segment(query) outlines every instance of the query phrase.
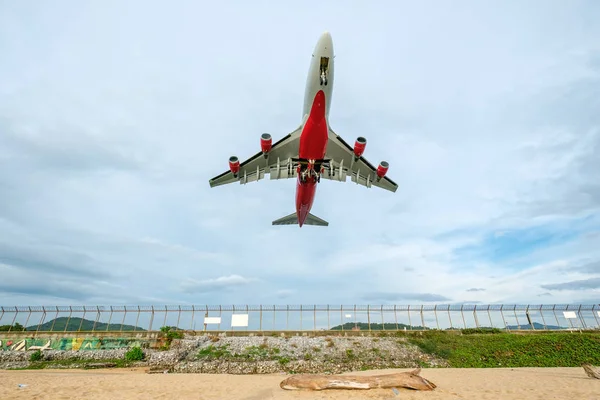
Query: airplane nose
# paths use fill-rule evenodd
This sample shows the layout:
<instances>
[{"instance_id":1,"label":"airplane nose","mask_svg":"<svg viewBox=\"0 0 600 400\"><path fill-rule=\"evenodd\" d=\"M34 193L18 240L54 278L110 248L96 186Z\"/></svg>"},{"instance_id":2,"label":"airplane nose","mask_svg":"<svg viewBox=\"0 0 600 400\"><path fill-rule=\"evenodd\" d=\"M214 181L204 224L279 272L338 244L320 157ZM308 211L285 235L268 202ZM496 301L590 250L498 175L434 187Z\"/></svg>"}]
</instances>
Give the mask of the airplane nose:
<instances>
[{"instance_id":1,"label":"airplane nose","mask_svg":"<svg viewBox=\"0 0 600 400\"><path fill-rule=\"evenodd\" d=\"M319 40L319 45L317 46L329 53L333 54L333 48L332 37L329 31L325 31L321 36Z\"/></svg>"}]
</instances>

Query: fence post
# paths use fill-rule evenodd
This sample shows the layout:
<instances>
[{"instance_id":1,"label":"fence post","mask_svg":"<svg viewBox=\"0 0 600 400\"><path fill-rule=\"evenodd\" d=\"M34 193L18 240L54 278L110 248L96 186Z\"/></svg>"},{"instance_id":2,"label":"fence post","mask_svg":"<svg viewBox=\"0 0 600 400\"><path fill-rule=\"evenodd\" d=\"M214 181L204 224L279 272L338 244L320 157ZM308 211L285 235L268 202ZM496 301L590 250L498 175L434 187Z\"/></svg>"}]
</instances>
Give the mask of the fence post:
<instances>
[{"instance_id":1,"label":"fence post","mask_svg":"<svg viewBox=\"0 0 600 400\"><path fill-rule=\"evenodd\" d=\"M38 332L40 328L40 327L45 319L46 315L46 313L45 306L42 306L42 316L39 321L36 330L35 334L36 336Z\"/></svg>"},{"instance_id":2,"label":"fence post","mask_svg":"<svg viewBox=\"0 0 600 400\"><path fill-rule=\"evenodd\" d=\"M163 322L163 326L167 326L167 318L168 308L166 304L165 306L165 316Z\"/></svg>"},{"instance_id":3,"label":"fence post","mask_svg":"<svg viewBox=\"0 0 600 400\"><path fill-rule=\"evenodd\" d=\"M27 318L24 326L25 328L26 330L27 328L28 322L31 316L32 312L31 307L28 307L28 311L29 310Z\"/></svg>"},{"instance_id":4,"label":"fence post","mask_svg":"<svg viewBox=\"0 0 600 400\"><path fill-rule=\"evenodd\" d=\"M526 310L525 309L527 319L533 331L534 329L535 331L535 327L531 319L529 311L529 305L527 305Z\"/></svg>"},{"instance_id":5,"label":"fence post","mask_svg":"<svg viewBox=\"0 0 600 400\"><path fill-rule=\"evenodd\" d=\"M56 307L56 312L55 317L52 323L50 331L52 332L54 328L55 323L58 317L59 311L59 309L57 305Z\"/></svg>"},{"instance_id":6,"label":"fence post","mask_svg":"<svg viewBox=\"0 0 600 400\"><path fill-rule=\"evenodd\" d=\"M137 306L138 312L136 318L136 322L134 328L134 333L137 330L139 319L141 311L140 306Z\"/></svg>"},{"instance_id":7,"label":"fence post","mask_svg":"<svg viewBox=\"0 0 600 400\"><path fill-rule=\"evenodd\" d=\"M381 305L381 316L382 326L382 330L384 331L386 330L385 326L385 322L383 310L383 305Z\"/></svg>"},{"instance_id":8,"label":"fence post","mask_svg":"<svg viewBox=\"0 0 600 400\"><path fill-rule=\"evenodd\" d=\"M355 330L357 327L357 322L358 324L357 317L357 312L356 310L357 308L355 303L353 310L354 315L352 316L354 316Z\"/></svg>"},{"instance_id":9,"label":"fence post","mask_svg":"<svg viewBox=\"0 0 600 400\"><path fill-rule=\"evenodd\" d=\"M489 319L490 323L490 327L492 327L493 329L494 325L493 322L491 318L490 309L490 305L487 305L487 312Z\"/></svg>"},{"instance_id":10,"label":"fence post","mask_svg":"<svg viewBox=\"0 0 600 400\"><path fill-rule=\"evenodd\" d=\"M181 306L178 306L178 314L177 325L177 329L180 329L180 324L181 310Z\"/></svg>"},{"instance_id":11,"label":"fence post","mask_svg":"<svg viewBox=\"0 0 600 400\"><path fill-rule=\"evenodd\" d=\"M555 317L558 329L559 327L560 329L560 323L557 316L555 308L556 308L556 304L552 307L553 313Z\"/></svg>"},{"instance_id":12,"label":"fence post","mask_svg":"<svg viewBox=\"0 0 600 400\"><path fill-rule=\"evenodd\" d=\"M591 311L593 316L595 320L597 325L595 326L598 328L600 328L600 319L599 321L598 317L600 314L597 314L596 305L593 305Z\"/></svg>"},{"instance_id":13,"label":"fence post","mask_svg":"<svg viewBox=\"0 0 600 400\"><path fill-rule=\"evenodd\" d=\"M409 327L412 332L413 328L411 320L410 308L410 304L409 303L407 311L408 315L409 323Z\"/></svg>"},{"instance_id":14,"label":"fence post","mask_svg":"<svg viewBox=\"0 0 600 400\"><path fill-rule=\"evenodd\" d=\"M581 303L578 308L577 314L582 324L582 327L585 329L587 329L587 324L586 326L585 320L581 315Z\"/></svg>"},{"instance_id":15,"label":"fence post","mask_svg":"<svg viewBox=\"0 0 600 400\"><path fill-rule=\"evenodd\" d=\"M221 329L221 325L222 311L222 305L219 305L219 316L220 320L218 321L220 321L217 327L217 328L220 332Z\"/></svg>"},{"instance_id":16,"label":"fence post","mask_svg":"<svg viewBox=\"0 0 600 400\"><path fill-rule=\"evenodd\" d=\"M148 330L149 332L152 331L152 327L154 318L154 308L155 307L151 306L151 315L149 324L149 328Z\"/></svg>"},{"instance_id":17,"label":"fence post","mask_svg":"<svg viewBox=\"0 0 600 400\"><path fill-rule=\"evenodd\" d=\"M194 319L195 317L195 307L196 306L192 305L192 311L191 326L191 330L194 331L195 331Z\"/></svg>"},{"instance_id":18,"label":"fence post","mask_svg":"<svg viewBox=\"0 0 600 400\"><path fill-rule=\"evenodd\" d=\"M85 316L87 312L87 310L85 306L83 306L84 312L82 317L81 318L80 324L78 328L78 332L82 331L81 330L82 325L85 318Z\"/></svg>"},{"instance_id":19,"label":"fence post","mask_svg":"<svg viewBox=\"0 0 600 400\"><path fill-rule=\"evenodd\" d=\"M236 310L235 309L235 305L232 305L232 315L234 315ZM230 329L232 331L233 331L233 327L231 324Z\"/></svg>"},{"instance_id":20,"label":"fence post","mask_svg":"<svg viewBox=\"0 0 600 400\"><path fill-rule=\"evenodd\" d=\"M450 310L450 305L447 305L447 310L449 318L450 326L450 330L453 330L454 329L451 317Z\"/></svg>"},{"instance_id":21,"label":"fence post","mask_svg":"<svg viewBox=\"0 0 600 400\"><path fill-rule=\"evenodd\" d=\"M514 305L513 308L513 312L515 316L517 323L518 330L522 329L521 328L521 325L518 319L518 317L516 311L516 305Z\"/></svg>"},{"instance_id":22,"label":"fence post","mask_svg":"<svg viewBox=\"0 0 600 400\"><path fill-rule=\"evenodd\" d=\"M547 330L547 326L543 312L542 304L541 306L540 304L539 311L543 322L544 328L544 330Z\"/></svg>"},{"instance_id":23,"label":"fence post","mask_svg":"<svg viewBox=\"0 0 600 400\"><path fill-rule=\"evenodd\" d=\"M113 314L113 306L110 306L109 322L108 320L108 322L106 331L109 331L110 326Z\"/></svg>"},{"instance_id":24,"label":"fence post","mask_svg":"<svg viewBox=\"0 0 600 400\"><path fill-rule=\"evenodd\" d=\"M368 325L368 329L370 333L371 331L370 314L370 305L367 305L367 313Z\"/></svg>"},{"instance_id":25,"label":"fence post","mask_svg":"<svg viewBox=\"0 0 600 400\"><path fill-rule=\"evenodd\" d=\"M600 320L598 318L596 307L596 305L593 305L592 308L592 314L594 317L596 321L598 329L599 327L600 329Z\"/></svg>"},{"instance_id":26,"label":"fence post","mask_svg":"<svg viewBox=\"0 0 600 400\"><path fill-rule=\"evenodd\" d=\"M506 330L509 330L508 325L507 326L506 322L503 312L503 306L505 305L501 305L501 306L500 310L504 325Z\"/></svg>"},{"instance_id":27,"label":"fence post","mask_svg":"<svg viewBox=\"0 0 600 400\"><path fill-rule=\"evenodd\" d=\"M8 332L11 332L11 330L14 325L17 318L18 312L19 312L17 307L15 305L15 314L12 321L10 326L9 327Z\"/></svg>"},{"instance_id":28,"label":"fence post","mask_svg":"<svg viewBox=\"0 0 600 400\"><path fill-rule=\"evenodd\" d=\"M64 332L66 332L68 328L69 324L72 314L72 306L69 306L70 311L69 316L67 320L67 322L65 326Z\"/></svg>"},{"instance_id":29,"label":"fence post","mask_svg":"<svg viewBox=\"0 0 600 400\"><path fill-rule=\"evenodd\" d=\"M463 322L464 328L467 329L466 321L464 316L464 312L463 309L464 305L461 305L461 306L460 310Z\"/></svg>"},{"instance_id":30,"label":"fence post","mask_svg":"<svg viewBox=\"0 0 600 400\"><path fill-rule=\"evenodd\" d=\"M400 330L399 329L397 315L397 307L398 306L394 305L394 315L395 319L396 331Z\"/></svg>"},{"instance_id":31,"label":"fence post","mask_svg":"<svg viewBox=\"0 0 600 400\"><path fill-rule=\"evenodd\" d=\"M92 332L95 332L95 328L98 321L100 317L100 313L99 306L96 306L97 310L97 313L96 318L93 325L92 330Z\"/></svg>"},{"instance_id":32,"label":"fence post","mask_svg":"<svg viewBox=\"0 0 600 400\"><path fill-rule=\"evenodd\" d=\"M207 327L206 318L207 318L209 314L208 306L209 305L205 304L205 312L203 322L203 331L205 332L207 331Z\"/></svg>"},{"instance_id":33,"label":"fence post","mask_svg":"<svg viewBox=\"0 0 600 400\"><path fill-rule=\"evenodd\" d=\"M0 323L4 315L5 311L4 312L4 307L2 307L0 306L1 311L2 313L0 315Z\"/></svg>"},{"instance_id":34,"label":"fence post","mask_svg":"<svg viewBox=\"0 0 600 400\"><path fill-rule=\"evenodd\" d=\"M127 313L127 306L123 306L123 315L122 322L120 328L120 332L122 332Z\"/></svg>"},{"instance_id":35,"label":"fence post","mask_svg":"<svg viewBox=\"0 0 600 400\"><path fill-rule=\"evenodd\" d=\"M341 326L341 330L344 331L344 326L343 309L343 305L340 305L340 318Z\"/></svg>"},{"instance_id":36,"label":"fence post","mask_svg":"<svg viewBox=\"0 0 600 400\"><path fill-rule=\"evenodd\" d=\"M480 326L479 325L477 313L477 305L475 305L474 307L473 316L474 314L474 319L476 326L476 327L478 330Z\"/></svg>"},{"instance_id":37,"label":"fence post","mask_svg":"<svg viewBox=\"0 0 600 400\"><path fill-rule=\"evenodd\" d=\"M436 321L436 324L437 330L440 330L438 318L437 311L437 305L438 304L434 305L434 313Z\"/></svg>"},{"instance_id":38,"label":"fence post","mask_svg":"<svg viewBox=\"0 0 600 400\"><path fill-rule=\"evenodd\" d=\"M423 309L423 305L421 305L420 312L422 324L423 329L424 331L426 327L424 319Z\"/></svg>"}]
</instances>

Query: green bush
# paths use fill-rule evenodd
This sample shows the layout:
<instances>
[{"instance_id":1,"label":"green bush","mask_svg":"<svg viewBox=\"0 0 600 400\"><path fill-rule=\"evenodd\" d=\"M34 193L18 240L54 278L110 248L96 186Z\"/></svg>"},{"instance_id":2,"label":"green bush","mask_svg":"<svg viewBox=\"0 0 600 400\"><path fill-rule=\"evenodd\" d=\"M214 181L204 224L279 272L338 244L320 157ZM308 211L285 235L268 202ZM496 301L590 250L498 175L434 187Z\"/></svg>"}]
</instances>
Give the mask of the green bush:
<instances>
[{"instance_id":1,"label":"green bush","mask_svg":"<svg viewBox=\"0 0 600 400\"><path fill-rule=\"evenodd\" d=\"M30 355L30 360L31 362L40 361L42 358L42 353L39 349L35 351Z\"/></svg>"},{"instance_id":2,"label":"green bush","mask_svg":"<svg viewBox=\"0 0 600 400\"><path fill-rule=\"evenodd\" d=\"M128 361L140 361L144 359L144 354L141 348L136 346L127 351L125 355L125 359Z\"/></svg>"}]
</instances>

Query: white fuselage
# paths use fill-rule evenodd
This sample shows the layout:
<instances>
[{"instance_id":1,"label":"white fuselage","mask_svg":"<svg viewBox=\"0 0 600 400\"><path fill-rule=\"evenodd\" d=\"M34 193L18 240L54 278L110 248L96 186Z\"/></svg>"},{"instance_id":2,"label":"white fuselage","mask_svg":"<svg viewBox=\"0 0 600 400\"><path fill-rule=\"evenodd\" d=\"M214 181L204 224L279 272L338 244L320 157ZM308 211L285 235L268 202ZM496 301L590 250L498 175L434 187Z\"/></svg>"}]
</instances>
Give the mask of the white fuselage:
<instances>
[{"instance_id":1,"label":"white fuselage","mask_svg":"<svg viewBox=\"0 0 600 400\"><path fill-rule=\"evenodd\" d=\"M325 117L328 123L329 113L331 102L334 79L334 56L332 38L329 32L324 32L320 37L313 52L307 79L305 92L302 119L304 122L309 114L315 97L318 91L321 90L325 93ZM325 67L324 74L322 67Z\"/></svg>"}]
</instances>

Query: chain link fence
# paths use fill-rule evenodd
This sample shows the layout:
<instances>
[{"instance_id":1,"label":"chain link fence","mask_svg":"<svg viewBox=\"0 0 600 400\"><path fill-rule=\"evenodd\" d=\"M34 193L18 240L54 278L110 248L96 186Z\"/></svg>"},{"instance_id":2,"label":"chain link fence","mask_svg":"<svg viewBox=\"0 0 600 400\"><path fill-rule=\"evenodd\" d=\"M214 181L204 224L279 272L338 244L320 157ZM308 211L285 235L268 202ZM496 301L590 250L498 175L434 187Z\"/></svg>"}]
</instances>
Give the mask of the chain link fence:
<instances>
[{"instance_id":1,"label":"chain link fence","mask_svg":"<svg viewBox=\"0 0 600 400\"><path fill-rule=\"evenodd\" d=\"M0 331L24 330L35 332L90 332L157 331L164 325L187 331L253 331L258 332L339 330L343 331L454 330L473 328L497 328L505 330L600 330L600 305L463 305L239 305L109 306L0 306Z\"/></svg>"}]
</instances>

